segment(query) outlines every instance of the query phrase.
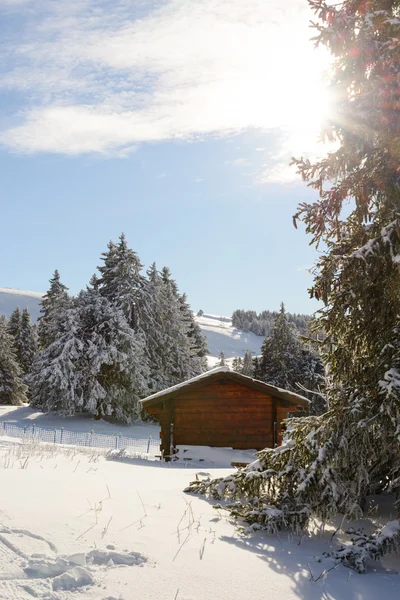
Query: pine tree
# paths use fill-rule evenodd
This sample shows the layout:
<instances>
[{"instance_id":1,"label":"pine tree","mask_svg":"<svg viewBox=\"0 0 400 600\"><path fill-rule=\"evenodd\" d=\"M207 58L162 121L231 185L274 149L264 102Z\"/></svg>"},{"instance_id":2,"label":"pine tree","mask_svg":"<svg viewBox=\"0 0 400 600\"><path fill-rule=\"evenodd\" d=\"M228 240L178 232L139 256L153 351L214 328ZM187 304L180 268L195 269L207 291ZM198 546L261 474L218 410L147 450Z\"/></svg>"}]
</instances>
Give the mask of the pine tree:
<instances>
[{"instance_id":1,"label":"pine tree","mask_svg":"<svg viewBox=\"0 0 400 600\"><path fill-rule=\"evenodd\" d=\"M30 371L37 352L37 333L36 328L32 325L30 315L27 307L21 312L18 306L12 313L7 326L8 333L12 336L13 346L17 361L22 371L24 382L27 383L26 377Z\"/></svg>"},{"instance_id":2,"label":"pine tree","mask_svg":"<svg viewBox=\"0 0 400 600\"><path fill-rule=\"evenodd\" d=\"M16 355L18 362L20 361L19 353L21 336L21 321L22 317L20 308L18 306L12 313L8 321L7 325L7 329L8 333L12 336L13 345Z\"/></svg>"},{"instance_id":3,"label":"pine tree","mask_svg":"<svg viewBox=\"0 0 400 600\"><path fill-rule=\"evenodd\" d=\"M312 340L299 337L297 328L289 321L283 302L280 311L274 322L270 336L265 338L262 348L261 359L256 361L253 366L254 377L287 390L297 392L305 396L311 401L310 414L322 414L326 408L323 391L325 382L324 369L321 358L311 346Z\"/></svg>"},{"instance_id":4,"label":"pine tree","mask_svg":"<svg viewBox=\"0 0 400 600\"><path fill-rule=\"evenodd\" d=\"M92 287L100 287L100 284L104 289L104 294L110 297L113 296L113 291L115 291L116 286L114 282L115 278L118 273L117 246L111 239L107 245L107 251L103 252L100 258L104 263L96 268L101 273L99 278L94 274L89 282Z\"/></svg>"},{"instance_id":5,"label":"pine tree","mask_svg":"<svg viewBox=\"0 0 400 600\"><path fill-rule=\"evenodd\" d=\"M226 361L225 356L223 351L220 351L219 358L219 362L217 363L217 367L227 366L225 365L227 364Z\"/></svg>"},{"instance_id":6,"label":"pine tree","mask_svg":"<svg viewBox=\"0 0 400 600\"><path fill-rule=\"evenodd\" d=\"M254 372L254 366L253 361L252 354L250 350L246 350L244 358L239 357L235 357L232 362L232 370L234 371L253 378Z\"/></svg>"},{"instance_id":7,"label":"pine tree","mask_svg":"<svg viewBox=\"0 0 400 600\"><path fill-rule=\"evenodd\" d=\"M241 371L242 374L251 377L253 377L254 372L254 368L253 363L252 354L250 350L246 350L244 358L243 361L243 365Z\"/></svg>"},{"instance_id":8,"label":"pine tree","mask_svg":"<svg viewBox=\"0 0 400 600\"><path fill-rule=\"evenodd\" d=\"M97 290L90 289L80 293L75 303L59 314L57 326L58 336L50 345L41 352L34 364L31 382L33 399L32 405L45 411L56 411L65 415L71 415L77 412L85 412L97 418L112 416L120 420L129 421L138 416L137 401L146 394L148 373L142 337L129 326L121 310L99 294Z\"/></svg>"},{"instance_id":9,"label":"pine tree","mask_svg":"<svg viewBox=\"0 0 400 600\"><path fill-rule=\"evenodd\" d=\"M253 360L253 377L258 380L260 380L262 375L261 374L260 361L259 357L255 356Z\"/></svg>"},{"instance_id":10,"label":"pine tree","mask_svg":"<svg viewBox=\"0 0 400 600\"><path fill-rule=\"evenodd\" d=\"M178 296L181 318L184 325L185 325L190 345L191 360L194 376L207 370L207 358L208 351L207 342L205 336L203 335L200 327L196 321L188 303L186 294Z\"/></svg>"},{"instance_id":11,"label":"pine tree","mask_svg":"<svg viewBox=\"0 0 400 600\"><path fill-rule=\"evenodd\" d=\"M239 372L239 373L242 372L243 365L243 361L241 357L235 357L232 362L232 371Z\"/></svg>"},{"instance_id":12,"label":"pine tree","mask_svg":"<svg viewBox=\"0 0 400 600\"><path fill-rule=\"evenodd\" d=\"M162 308L161 293L162 281L156 267L154 262L147 272L148 279L147 281L148 307L146 313L147 318L142 321L142 328L145 336L146 348L150 373L149 378L149 387L152 393L168 387L169 381L166 371L166 358L164 352L164 348L166 341L163 330L164 326L164 316Z\"/></svg>"},{"instance_id":13,"label":"pine tree","mask_svg":"<svg viewBox=\"0 0 400 600\"><path fill-rule=\"evenodd\" d=\"M188 323L185 317L185 313L182 314L182 303L175 280L172 279L170 271L166 266L161 270L160 280L160 284L158 288L158 303L162 321L162 333L163 345L160 352L164 360L164 371L166 379L171 386L197 375L202 371L203 357L194 356L192 351L193 347L189 335L189 330Z\"/></svg>"},{"instance_id":14,"label":"pine tree","mask_svg":"<svg viewBox=\"0 0 400 600\"><path fill-rule=\"evenodd\" d=\"M265 338L262 347L261 359L259 369L259 377L266 382L288 390L295 390L299 374L300 366L301 344L296 329L289 323L283 302L281 304L280 312L276 318L270 336Z\"/></svg>"},{"instance_id":15,"label":"pine tree","mask_svg":"<svg viewBox=\"0 0 400 600\"><path fill-rule=\"evenodd\" d=\"M27 389L21 378L21 370L18 364L15 353L14 348L13 338L8 331L6 320L4 316L0 316L0 404L20 405L27 401L26 393Z\"/></svg>"},{"instance_id":16,"label":"pine tree","mask_svg":"<svg viewBox=\"0 0 400 600\"><path fill-rule=\"evenodd\" d=\"M149 375L142 334L135 333L128 323L121 309L99 294L98 290L87 290L78 296L78 306L81 332L79 337L83 343L83 367L82 371L85 375L83 409L97 418L105 416L113 416L120 420L129 421L138 416L138 400L146 395Z\"/></svg>"},{"instance_id":17,"label":"pine tree","mask_svg":"<svg viewBox=\"0 0 400 600\"><path fill-rule=\"evenodd\" d=\"M72 415L81 410L84 404L85 376L84 372L83 347L80 332L80 322L78 309L75 305L71 305L64 310L53 314L52 331L57 333L55 339L39 353L33 364L29 381L32 398L31 405L46 412L58 412L64 415Z\"/></svg>"},{"instance_id":18,"label":"pine tree","mask_svg":"<svg viewBox=\"0 0 400 600\"><path fill-rule=\"evenodd\" d=\"M58 334L57 327L57 323L59 323L59 313L65 310L70 306L71 300L68 295L68 288L61 282L58 270L55 270L53 277L50 280L50 287L41 301L41 311L42 315L39 318L39 325L38 334L41 348L45 348L51 344L56 338Z\"/></svg>"},{"instance_id":19,"label":"pine tree","mask_svg":"<svg viewBox=\"0 0 400 600\"><path fill-rule=\"evenodd\" d=\"M31 324L31 317L27 308L25 308L22 313L21 317L20 334L19 362L24 375L28 375L31 371L33 363L37 354L38 348L37 332L35 327Z\"/></svg>"},{"instance_id":20,"label":"pine tree","mask_svg":"<svg viewBox=\"0 0 400 600\"><path fill-rule=\"evenodd\" d=\"M294 161L303 177L319 194L319 201L301 204L294 220L302 219L314 244L325 243L326 250L318 262L311 295L325 303L316 324L326 336L322 344L322 355L329 368L326 392L329 410L321 416L293 419L284 453L281 449L259 452L257 463L224 480L193 484L191 489L211 493L216 497L229 495L237 500L229 510L256 528L265 528L271 531L288 526L298 530L306 526L311 516L326 520L340 512L350 519L362 516L367 494L386 490L400 494L399 424L400 420L400 274L399 269L400 243L400 103L399 88L400 58L400 0L345 0L336 6L320 0L309 0L318 17L316 43L324 45L332 52L331 85L334 93L332 115L325 134L338 145L317 163L302 159ZM333 554L337 559L360 572L365 571L368 559L377 559L385 553L400 548L400 522L395 520L375 534L355 536L352 543ZM352 210L347 217L342 210L350 197Z\"/></svg>"},{"instance_id":21,"label":"pine tree","mask_svg":"<svg viewBox=\"0 0 400 600\"><path fill-rule=\"evenodd\" d=\"M300 357L298 375L296 383L297 392L307 397L311 402L309 410L310 414L315 415L320 415L324 413L327 407L326 403L325 386L325 369L321 358L315 350L304 344Z\"/></svg>"},{"instance_id":22,"label":"pine tree","mask_svg":"<svg viewBox=\"0 0 400 600\"><path fill-rule=\"evenodd\" d=\"M122 232L117 245L112 242L108 243L108 251L102 255L103 265L99 266L98 269L101 275L97 282L101 295L121 309L126 318L128 323L133 329L138 330L140 324L144 301L143 294L146 288L145 279L141 273L143 267L137 254L128 247L125 236Z\"/></svg>"},{"instance_id":23,"label":"pine tree","mask_svg":"<svg viewBox=\"0 0 400 600\"><path fill-rule=\"evenodd\" d=\"M168 286L171 290L172 293L177 299L178 295L178 287L175 280L172 277L171 271L168 267L164 266L161 271L160 275L162 280L166 286Z\"/></svg>"}]
</instances>

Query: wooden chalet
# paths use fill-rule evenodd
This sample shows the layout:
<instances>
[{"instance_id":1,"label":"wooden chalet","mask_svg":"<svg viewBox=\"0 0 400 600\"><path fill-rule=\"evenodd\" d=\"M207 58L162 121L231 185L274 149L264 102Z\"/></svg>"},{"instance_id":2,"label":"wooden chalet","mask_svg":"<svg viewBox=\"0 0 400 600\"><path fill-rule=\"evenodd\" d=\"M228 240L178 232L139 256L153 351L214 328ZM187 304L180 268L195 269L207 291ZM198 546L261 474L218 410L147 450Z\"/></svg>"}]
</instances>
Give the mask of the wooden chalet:
<instances>
[{"instance_id":1,"label":"wooden chalet","mask_svg":"<svg viewBox=\"0 0 400 600\"><path fill-rule=\"evenodd\" d=\"M163 457L167 460L176 452L176 446L183 445L222 447L231 447L237 449L262 449L266 447L274 447L282 442L281 423L288 413L308 409L309 401L304 397L232 371L227 367L219 367L182 383L149 396L141 401L142 406L147 413L155 416L161 427L161 449Z\"/></svg>"}]
</instances>

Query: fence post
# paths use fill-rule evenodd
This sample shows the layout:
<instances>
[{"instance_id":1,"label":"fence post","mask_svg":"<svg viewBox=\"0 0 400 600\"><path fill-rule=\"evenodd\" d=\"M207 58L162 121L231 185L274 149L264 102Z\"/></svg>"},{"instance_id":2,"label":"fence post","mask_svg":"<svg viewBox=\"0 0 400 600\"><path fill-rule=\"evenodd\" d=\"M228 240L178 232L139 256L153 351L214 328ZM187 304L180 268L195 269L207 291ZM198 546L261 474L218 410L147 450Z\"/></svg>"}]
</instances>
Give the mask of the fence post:
<instances>
[{"instance_id":1,"label":"fence post","mask_svg":"<svg viewBox=\"0 0 400 600\"><path fill-rule=\"evenodd\" d=\"M92 428L90 435L90 447L92 446L93 436L93 430Z\"/></svg>"},{"instance_id":2,"label":"fence post","mask_svg":"<svg viewBox=\"0 0 400 600\"><path fill-rule=\"evenodd\" d=\"M115 444L115 448L118 449L119 445L119 439L120 435L117 435L116 437Z\"/></svg>"},{"instance_id":3,"label":"fence post","mask_svg":"<svg viewBox=\"0 0 400 600\"><path fill-rule=\"evenodd\" d=\"M25 424L24 429L24 438L26 436L26 432L27 428Z\"/></svg>"},{"instance_id":4,"label":"fence post","mask_svg":"<svg viewBox=\"0 0 400 600\"><path fill-rule=\"evenodd\" d=\"M62 426L61 430L60 441L61 445L63 442L63 438L64 428Z\"/></svg>"},{"instance_id":5,"label":"fence post","mask_svg":"<svg viewBox=\"0 0 400 600\"><path fill-rule=\"evenodd\" d=\"M147 454L151 453L150 452L150 446L152 437L150 435L148 439L147 450Z\"/></svg>"},{"instance_id":6,"label":"fence post","mask_svg":"<svg viewBox=\"0 0 400 600\"><path fill-rule=\"evenodd\" d=\"M57 430L55 428L54 430L54 444L56 444L56 434Z\"/></svg>"},{"instance_id":7,"label":"fence post","mask_svg":"<svg viewBox=\"0 0 400 600\"><path fill-rule=\"evenodd\" d=\"M35 425L33 422L32 427L32 438L34 438L35 434Z\"/></svg>"},{"instance_id":8,"label":"fence post","mask_svg":"<svg viewBox=\"0 0 400 600\"><path fill-rule=\"evenodd\" d=\"M6 432L6 426L7 424L5 420L3 423L4 427L4 431Z\"/></svg>"}]
</instances>

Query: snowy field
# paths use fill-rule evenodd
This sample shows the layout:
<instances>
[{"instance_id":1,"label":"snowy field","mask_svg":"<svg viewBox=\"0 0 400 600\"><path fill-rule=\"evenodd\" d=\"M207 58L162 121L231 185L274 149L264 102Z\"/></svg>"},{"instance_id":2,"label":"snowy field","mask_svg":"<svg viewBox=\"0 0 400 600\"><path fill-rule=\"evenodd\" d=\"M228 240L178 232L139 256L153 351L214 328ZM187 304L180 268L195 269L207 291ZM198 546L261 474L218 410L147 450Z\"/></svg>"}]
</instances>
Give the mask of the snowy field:
<instances>
[{"instance_id":1,"label":"snowy field","mask_svg":"<svg viewBox=\"0 0 400 600\"><path fill-rule=\"evenodd\" d=\"M183 490L189 481L210 473L213 477L227 475L232 469L222 469L199 462L169 464L136 459L110 460L104 451L71 448L42 444L26 444L0 436L0 600L92 600L151 600L162 598L174 600L392 600L398 597L400 564L397 557L387 557L384 565L375 563L367 575L358 575L340 566L314 582L310 580L310 569L315 579L333 564L327 558L318 563L315 558L330 548L332 527L323 532L316 530L300 539L286 533L275 536L254 535L242 536L235 525L203 498L185 494Z\"/></svg>"},{"instance_id":2,"label":"snowy field","mask_svg":"<svg viewBox=\"0 0 400 600\"><path fill-rule=\"evenodd\" d=\"M207 314L200 316L196 316L196 322L200 325L203 334L207 339L209 352L208 361L209 367L213 367L217 364L220 353L222 350L230 365L234 357L244 357L246 351L249 350L255 355L261 355L261 348L264 338L260 336L234 328L230 317Z\"/></svg>"}]
</instances>

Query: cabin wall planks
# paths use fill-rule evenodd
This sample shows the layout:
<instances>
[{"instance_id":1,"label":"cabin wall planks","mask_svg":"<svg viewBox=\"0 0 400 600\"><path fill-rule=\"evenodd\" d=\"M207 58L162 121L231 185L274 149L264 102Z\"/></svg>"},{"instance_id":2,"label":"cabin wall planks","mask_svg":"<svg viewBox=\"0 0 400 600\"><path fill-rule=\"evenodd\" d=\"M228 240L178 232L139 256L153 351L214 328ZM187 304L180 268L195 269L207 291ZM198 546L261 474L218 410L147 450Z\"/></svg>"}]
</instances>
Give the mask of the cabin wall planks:
<instances>
[{"instance_id":1,"label":"cabin wall planks","mask_svg":"<svg viewBox=\"0 0 400 600\"><path fill-rule=\"evenodd\" d=\"M266 447L273 447L282 442L281 421L286 418L287 414L296 410L296 406L292 405L261 390L236 381L232 381L221 376L220 380L209 383L205 380L203 385L194 387L181 388L175 395L150 406L146 406L146 411L156 417L160 424L162 441L161 448L165 458L169 459L171 447L171 423L173 426L173 446L186 445L228 447L239 449L252 449L259 450Z\"/></svg>"}]
</instances>

